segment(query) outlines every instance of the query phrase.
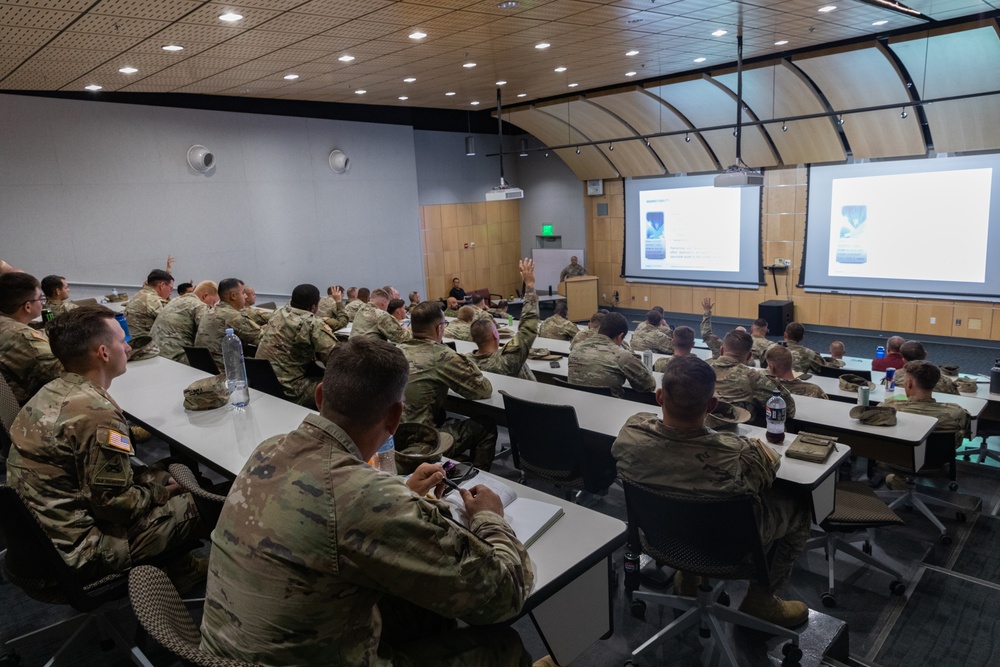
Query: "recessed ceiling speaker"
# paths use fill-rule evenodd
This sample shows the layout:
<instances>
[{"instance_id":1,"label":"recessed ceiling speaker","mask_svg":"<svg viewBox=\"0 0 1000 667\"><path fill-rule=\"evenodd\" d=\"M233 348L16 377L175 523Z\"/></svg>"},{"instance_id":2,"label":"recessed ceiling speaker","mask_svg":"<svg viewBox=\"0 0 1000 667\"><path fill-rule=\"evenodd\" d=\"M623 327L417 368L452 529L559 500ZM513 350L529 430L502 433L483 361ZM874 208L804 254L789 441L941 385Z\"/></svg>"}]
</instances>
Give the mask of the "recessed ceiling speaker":
<instances>
[{"instance_id":1,"label":"recessed ceiling speaker","mask_svg":"<svg viewBox=\"0 0 1000 667\"><path fill-rule=\"evenodd\" d=\"M350 159L344 152L339 149L333 149L329 155L329 166L336 174L343 174L347 172L350 164Z\"/></svg>"},{"instance_id":2,"label":"recessed ceiling speaker","mask_svg":"<svg viewBox=\"0 0 1000 667\"><path fill-rule=\"evenodd\" d=\"M187 161L190 167L196 171L201 173L205 173L214 168L216 162L214 154L208 150L205 146L199 145L194 145L187 151Z\"/></svg>"}]
</instances>

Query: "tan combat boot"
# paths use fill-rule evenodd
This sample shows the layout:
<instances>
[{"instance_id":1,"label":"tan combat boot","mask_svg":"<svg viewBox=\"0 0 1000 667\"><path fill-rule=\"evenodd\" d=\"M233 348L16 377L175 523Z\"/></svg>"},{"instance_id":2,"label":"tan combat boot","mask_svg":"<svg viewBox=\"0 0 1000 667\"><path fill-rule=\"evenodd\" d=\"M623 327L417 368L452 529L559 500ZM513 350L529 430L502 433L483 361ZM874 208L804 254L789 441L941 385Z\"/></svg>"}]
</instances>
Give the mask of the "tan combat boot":
<instances>
[{"instance_id":1,"label":"tan combat boot","mask_svg":"<svg viewBox=\"0 0 1000 667\"><path fill-rule=\"evenodd\" d=\"M698 593L698 588L702 580L700 576L677 570L674 576L674 594L685 597L695 597Z\"/></svg>"},{"instance_id":2,"label":"tan combat boot","mask_svg":"<svg viewBox=\"0 0 1000 667\"><path fill-rule=\"evenodd\" d=\"M808 619L809 609L803 602L782 600L766 589L752 582L747 593L739 608L739 611L776 625L787 628L792 628L805 623Z\"/></svg>"}]
</instances>

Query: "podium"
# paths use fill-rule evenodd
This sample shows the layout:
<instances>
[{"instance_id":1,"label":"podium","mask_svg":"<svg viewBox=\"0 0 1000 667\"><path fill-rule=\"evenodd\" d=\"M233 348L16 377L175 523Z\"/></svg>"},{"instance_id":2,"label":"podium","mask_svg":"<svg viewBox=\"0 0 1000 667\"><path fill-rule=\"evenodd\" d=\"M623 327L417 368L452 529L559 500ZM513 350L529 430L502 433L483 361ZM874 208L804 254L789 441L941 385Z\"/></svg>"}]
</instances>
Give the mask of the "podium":
<instances>
[{"instance_id":1,"label":"podium","mask_svg":"<svg viewBox=\"0 0 1000 667\"><path fill-rule=\"evenodd\" d=\"M559 284L558 292L567 298L568 313L567 320L576 321L589 320L598 308L598 278L594 276L582 276L568 279Z\"/></svg>"}]
</instances>

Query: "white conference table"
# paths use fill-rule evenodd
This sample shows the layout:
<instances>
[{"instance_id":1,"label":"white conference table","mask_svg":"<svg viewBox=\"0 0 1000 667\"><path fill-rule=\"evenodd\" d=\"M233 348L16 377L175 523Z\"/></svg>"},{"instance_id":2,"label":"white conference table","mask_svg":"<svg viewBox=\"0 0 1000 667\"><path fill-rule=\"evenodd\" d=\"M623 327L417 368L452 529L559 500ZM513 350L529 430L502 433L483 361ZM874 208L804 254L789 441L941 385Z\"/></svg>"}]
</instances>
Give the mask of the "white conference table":
<instances>
[{"instance_id":1,"label":"white conference table","mask_svg":"<svg viewBox=\"0 0 1000 667\"><path fill-rule=\"evenodd\" d=\"M625 542L626 531L624 522L531 488L504 479L519 495L562 506L565 514L528 548L535 571L535 588L522 611L530 614L548 649L560 664L568 664L597 640L610 635L613 629L610 577L612 552ZM261 440L294 430L311 410L251 389L250 405L240 411L227 407L204 411L188 411L183 408L183 388L208 374L161 357L128 363L127 372L115 380L109 392L118 404L133 419L222 472L236 476Z\"/></svg>"}]
</instances>

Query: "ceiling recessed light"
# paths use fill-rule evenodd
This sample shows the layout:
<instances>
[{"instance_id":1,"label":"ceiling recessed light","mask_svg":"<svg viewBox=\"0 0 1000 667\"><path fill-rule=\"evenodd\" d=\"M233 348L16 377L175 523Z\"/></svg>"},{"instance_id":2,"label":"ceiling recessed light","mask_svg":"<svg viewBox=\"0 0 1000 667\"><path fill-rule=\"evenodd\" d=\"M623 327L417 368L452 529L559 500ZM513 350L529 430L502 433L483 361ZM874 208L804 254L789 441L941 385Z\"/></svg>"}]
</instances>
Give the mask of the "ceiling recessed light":
<instances>
[{"instance_id":1,"label":"ceiling recessed light","mask_svg":"<svg viewBox=\"0 0 1000 667\"><path fill-rule=\"evenodd\" d=\"M640 51L632 49L634 50L627 51L624 55L631 57L639 54L639 52Z\"/></svg>"},{"instance_id":2,"label":"ceiling recessed light","mask_svg":"<svg viewBox=\"0 0 1000 667\"><path fill-rule=\"evenodd\" d=\"M507 84L507 81L503 80L500 80L496 82L495 85L499 86Z\"/></svg>"},{"instance_id":3,"label":"ceiling recessed light","mask_svg":"<svg viewBox=\"0 0 1000 667\"><path fill-rule=\"evenodd\" d=\"M545 42L542 42L535 45L535 48L540 50L549 48L551 46L550 44Z\"/></svg>"},{"instance_id":4,"label":"ceiling recessed light","mask_svg":"<svg viewBox=\"0 0 1000 667\"><path fill-rule=\"evenodd\" d=\"M693 60L693 62L697 63L701 63L706 61L706 58L704 57L698 57Z\"/></svg>"},{"instance_id":5,"label":"ceiling recessed light","mask_svg":"<svg viewBox=\"0 0 1000 667\"><path fill-rule=\"evenodd\" d=\"M401 101L405 101L409 99L408 96L400 96L397 98Z\"/></svg>"},{"instance_id":6,"label":"ceiling recessed light","mask_svg":"<svg viewBox=\"0 0 1000 667\"><path fill-rule=\"evenodd\" d=\"M569 88L573 88L579 86L579 84L574 82L574 83L567 84Z\"/></svg>"},{"instance_id":7,"label":"ceiling recessed light","mask_svg":"<svg viewBox=\"0 0 1000 667\"><path fill-rule=\"evenodd\" d=\"M478 101L473 101L469 103L473 106L477 106L481 103Z\"/></svg>"},{"instance_id":8,"label":"ceiling recessed light","mask_svg":"<svg viewBox=\"0 0 1000 667\"><path fill-rule=\"evenodd\" d=\"M355 58L355 57L351 55L346 55L346 54L339 57L338 60L342 62L350 62L356 59Z\"/></svg>"},{"instance_id":9,"label":"ceiling recessed light","mask_svg":"<svg viewBox=\"0 0 1000 667\"><path fill-rule=\"evenodd\" d=\"M420 31L416 31L408 35L409 38L415 40L419 40L424 38L428 35L425 33Z\"/></svg>"},{"instance_id":10,"label":"ceiling recessed light","mask_svg":"<svg viewBox=\"0 0 1000 667\"><path fill-rule=\"evenodd\" d=\"M526 97L527 94L525 93L520 93L516 95L518 96L516 97L521 98Z\"/></svg>"},{"instance_id":11,"label":"ceiling recessed light","mask_svg":"<svg viewBox=\"0 0 1000 667\"><path fill-rule=\"evenodd\" d=\"M464 69L465 68L470 69L475 67L478 65L474 62L467 62L462 65Z\"/></svg>"},{"instance_id":12,"label":"ceiling recessed light","mask_svg":"<svg viewBox=\"0 0 1000 667\"><path fill-rule=\"evenodd\" d=\"M366 94L367 92L367 90L363 89L354 90L355 94L362 95Z\"/></svg>"},{"instance_id":13,"label":"ceiling recessed light","mask_svg":"<svg viewBox=\"0 0 1000 667\"><path fill-rule=\"evenodd\" d=\"M102 89L102 86L94 84L90 84L90 85L85 86L85 89L91 91L97 91Z\"/></svg>"},{"instance_id":14,"label":"ceiling recessed light","mask_svg":"<svg viewBox=\"0 0 1000 667\"><path fill-rule=\"evenodd\" d=\"M126 66L117 70L121 73L126 74L131 74L135 73L139 71L138 69L130 66Z\"/></svg>"},{"instance_id":15,"label":"ceiling recessed light","mask_svg":"<svg viewBox=\"0 0 1000 667\"><path fill-rule=\"evenodd\" d=\"M872 23L873 26L880 26L884 25L888 23L888 20L880 20Z\"/></svg>"},{"instance_id":16,"label":"ceiling recessed light","mask_svg":"<svg viewBox=\"0 0 1000 667\"><path fill-rule=\"evenodd\" d=\"M445 96L453 96L457 94L454 92L447 92L446 91Z\"/></svg>"},{"instance_id":17,"label":"ceiling recessed light","mask_svg":"<svg viewBox=\"0 0 1000 667\"><path fill-rule=\"evenodd\" d=\"M817 11L821 13L828 13L833 11L837 9L837 7L832 5L828 5L820 8Z\"/></svg>"},{"instance_id":18,"label":"ceiling recessed light","mask_svg":"<svg viewBox=\"0 0 1000 667\"><path fill-rule=\"evenodd\" d=\"M520 4L517 0L506 0L501 2L496 6L501 9L508 9L516 7Z\"/></svg>"},{"instance_id":19,"label":"ceiling recessed light","mask_svg":"<svg viewBox=\"0 0 1000 667\"><path fill-rule=\"evenodd\" d=\"M554 69L555 72L560 73L564 72L568 69L566 68L567 67L561 66Z\"/></svg>"},{"instance_id":20,"label":"ceiling recessed light","mask_svg":"<svg viewBox=\"0 0 1000 667\"><path fill-rule=\"evenodd\" d=\"M288 74L283 77L285 80L289 80L289 81L298 79L300 75L296 74Z\"/></svg>"},{"instance_id":21,"label":"ceiling recessed light","mask_svg":"<svg viewBox=\"0 0 1000 667\"><path fill-rule=\"evenodd\" d=\"M237 13L232 12L228 12L218 16L219 20L227 22L233 22L241 20L244 16Z\"/></svg>"},{"instance_id":22,"label":"ceiling recessed light","mask_svg":"<svg viewBox=\"0 0 1000 667\"><path fill-rule=\"evenodd\" d=\"M782 46L788 44L788 40L779 40L774 43L775 46Z\"/></svg>"},{"instance_id":23,"label":"ceiling recessed light","mask_svg":"<svg viewBox=\"0 0 1000 667\"><path fill-rule=\"evenodd\" d=\"M719 37L729 33L728 32L728 31L721 29L719 29L712 32L712 36Z\"/></svg>"},{"instance_id":24,"label":"ceiling recessed light","mask_svg":"<svg viewBox=\"0 0 1000 667\"><path fill-rule=\"evenodd\" d=\"M416 78L414 77L408 77L403 79L403 81L406 83L412 83L416 81Z\"/></svg>"},{"instance_id":25,"label":"ceiling recessed light","mask_svg":"<svg viewBox=\"0 0 1000 667\"><path fill-rule=\"evenodd\" d=\"M179 45L169 44L171 45L166 45L162 47L162 50L175 52L180 51L184 49L184 47Z\"/></svg>"},{"instance_id":26,"label":"ceiling recessed light","mask_svg":"<svg viewBox=\"0 0 1000 667\"><path fill-rule=\"evenodd\" d=\"M635 71L628 71L630 72L626 72L625 75L627 77L631 77L636 75L638 73Z\"/></svg>"}]
</instances>

